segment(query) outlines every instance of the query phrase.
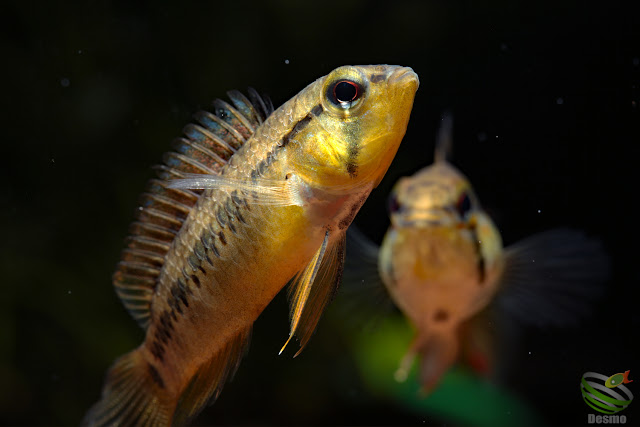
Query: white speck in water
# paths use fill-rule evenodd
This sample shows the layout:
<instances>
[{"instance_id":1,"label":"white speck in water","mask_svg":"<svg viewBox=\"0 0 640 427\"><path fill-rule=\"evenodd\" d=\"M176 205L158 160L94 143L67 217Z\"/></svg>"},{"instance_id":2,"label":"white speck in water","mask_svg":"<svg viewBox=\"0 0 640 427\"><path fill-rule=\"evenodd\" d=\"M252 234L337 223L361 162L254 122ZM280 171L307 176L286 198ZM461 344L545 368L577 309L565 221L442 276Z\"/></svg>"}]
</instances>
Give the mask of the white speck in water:
<instances>
[{"instance_id":1,"label":"white speck in water","mask_svg":"<svg viewBox=\"0 0 640 427\"><path fill-rule=\"evenodd\" d=\"M70 290L69 289L67 293L70 295L72 294L72 291Z\"/></svg>"},{"instance_id":2,"label":"white speck in water","mask_svg":"<svg viewBox=\"0 0 640 427\"><path fill-rule=\"evenodd\" d=\"M140 206L137 208L141 211L144 209L142 208L144 207Z\"/></svg>"},{"instance_id":3,"label":"white speck in water","mask_svg":"<svg viewBox=\"0 0 640 427\"><path fill-rule=\"evenodd\" d=\"M82 50L78 50L77 52L78 54L82 54Z\"/></svg>"},{"instance_id":4,"label":"white speck in water","mask_svg":"<svg viewBox=\"0 0 640 427\"><path fill-rule=\"evenodd\" d=\"M529 351L528 354L531 355L532 353L533 352Z\"/></svg>"},{"instance_id":5,"label":"white speck in water","mask_svg":"<svg viewBox=\"0 0 640 427\"><path fill-rule=\"evenodd\" d=\"M287 65L291 62L287 59L285 59L284 63Z\"/></svg>"},{"instance_id":6,"label":"white speck in water","mask_svg":"<svg viewBox=\"0 0 640 427\"><path fill-rule=\"evenodd\" d=\"M537 213L541 213L541 210L539 209L538 208Z\"/></svg>"},{"instance_id":7,"label":"white speck in water","mask_svg":"<svg viewBox=\"0 0 640 427\"><path fill-rule=\"evenodd\" d=\"M532 259L532 262L535 263L535 259Z\"/></svg>"},{"instance_id":8,"label":"white speck in water","mask_svg":"<svg viewBox=\"0 0 640 427\"><path fill-rule=\"evenodd\" d=\"M640 65L640 58L636 57L634 58L633 58L632 62L634 66L636 66Z\"/></svg>"},{"instance_id":9,"label":"white speck in water","mask_svg":"<svg viewBox=\"0 0 640 427\"><path fill-rule=\"evenodd\" d=\"M556 100L556 102L558 105L562 105L564 102L564 101L562 97L558 97Z\"/></svg>"},{"instance_id":10,"label":"white speck in water","mask_svg":"<svg viewBox=\"0 0 640 427\"><path fill-rule=\"evenodd\" d=\"M69 87L70 83L70 80L67 78L62 78L60 81L61 86L66 87L64 88Z\"/></svg>"},{"instance_id":11,"label":"white speck in water","mask_svg":"<svg viewBox=\"0 0 640 427\"><path fill-rule=\"evenodd\" d=\"M55 163L55 159L53 158L51 158L51 163Z\"/></svg>"},{"instance_id":12,"label":"white speck in water","mask_svg":"<svg viewBox=\"0 0 640 427\"><path fill-rule=\"evenodd\" d=\"M499 137L500 136L496 135L495 138L498 139Z\"/></svg>"}]
</instances>

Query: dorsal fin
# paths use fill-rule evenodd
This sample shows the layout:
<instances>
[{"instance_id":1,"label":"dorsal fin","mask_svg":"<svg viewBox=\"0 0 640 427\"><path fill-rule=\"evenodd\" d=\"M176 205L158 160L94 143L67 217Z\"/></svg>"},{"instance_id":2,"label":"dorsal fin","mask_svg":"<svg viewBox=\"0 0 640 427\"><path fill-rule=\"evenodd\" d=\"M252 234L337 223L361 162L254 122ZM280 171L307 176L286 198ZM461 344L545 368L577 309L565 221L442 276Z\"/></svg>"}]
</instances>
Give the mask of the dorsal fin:
<instances>
[{"instance_id":1,"label":"dorsal fin","mask_svg":"<svg viewBox=\"0 0 640 427\"><path fill-rule=\"evenodd\" d=\"M222 168L239 148L254 134L256 130L273 111L273 106L267 98L263 99L254 89L248 88L249 99L237 91L227 92L232 104L217 99L213 102L214 112L199 111L194 116L195 123L188 124L183 130L184 136L176 139L173 144L174 150L165 154L163 158L164 164L155 167L158 178L150 180L141 198L135 222L131 226L127 247L122 253L120 262L113 276L113 284L125 307L145 330L150 320L150 302L169 247L202 191L171 188L166 185L171 179L183 177L189 173L219 174Z\"/></svg>"},{"instance_id":2,"label":"dorsal fin","mask_svg":"<svg viewBox=\"0 0 640 427\"><path fill-rule=\"evenodd\" d=\"M445 112L442 117L439 131L435 146L434 163L441 163L450 160L452 153L453 137L452 139L453 125L453 118L451 112Z\"/></svg>"}]
</instances>

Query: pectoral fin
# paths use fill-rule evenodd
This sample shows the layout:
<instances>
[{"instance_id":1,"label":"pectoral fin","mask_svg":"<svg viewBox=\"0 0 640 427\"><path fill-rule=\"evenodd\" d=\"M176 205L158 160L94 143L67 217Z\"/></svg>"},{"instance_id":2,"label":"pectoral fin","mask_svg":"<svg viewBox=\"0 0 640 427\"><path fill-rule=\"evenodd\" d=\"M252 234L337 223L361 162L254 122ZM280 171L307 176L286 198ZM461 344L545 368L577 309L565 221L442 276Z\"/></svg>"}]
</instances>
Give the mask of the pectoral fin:
<instances>
[{"instance_id":1,"label":"pectoral fin","mask_svg":"<svg viewBox=\"0 0 640 427\"><path fill-rule=\"evenodd\" d=\"M307 185L295 177L285 180L277 180L261 178L243 179L210 174L185 174L185 178L175 179L169 182L168 187L176 189L188 189L195 190L200 189L221 191L227 193L238 191L247 195L248 199L251 203L264 205L287 206L295 205L301 207L304 203L303 195Z\"/></svg>"},{"instance_id":2,"label":"pectoral fin","mask_svg":"<svg viewBox=\"0 0 640 427\"><path fill-rule=\"evenodd\" d=\"M327 230L323 243L305 269L296 275L291 283L289 288L291 327L289 338L280 351L282 353L293 336L297 335L300 342L300 349L294 357L300 353L307 343L314 331L325 307L334 295L340 282L343 271L345 239L343 235L330 244L330 235Z\"/></svg>"},{"instance_id":3,"label":"pectoral fin","mask_svg":"<svg viewBox=\"0 0 640 427\"><path fill-rule=\"evenodd\" d=\"M603 291L605 282L609 274L609 261L599 241L588 237L581 231L566 229L555 229L535 235L507 248L505 252L505 264L500 293L496 297L496 301L503 310L524 323L541 326L552 325L565 326L574 323L589 312L594 301Z\"/></svg>"}]
</instances>

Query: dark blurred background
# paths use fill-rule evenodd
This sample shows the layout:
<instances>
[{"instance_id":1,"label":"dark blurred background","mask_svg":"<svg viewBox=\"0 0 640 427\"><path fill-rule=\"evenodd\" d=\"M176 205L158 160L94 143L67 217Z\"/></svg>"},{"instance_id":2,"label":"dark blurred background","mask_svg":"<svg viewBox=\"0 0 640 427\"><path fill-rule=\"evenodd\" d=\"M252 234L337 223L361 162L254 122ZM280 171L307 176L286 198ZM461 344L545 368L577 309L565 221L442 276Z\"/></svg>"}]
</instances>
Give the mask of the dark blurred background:
<instances>
[{"instance_id":1,"label":"dark blurred background","mask_svg":"<svg viewBox=\"0 0 640 427\"><path fill-rule=\"evenodd\" d=\"M601 239L612 260L612 278L592 317L575 330L527 330L515 351L505 389L531 407L547 425L585 425L588 409L579 394L580 377L588 370L608 375L630 369L632 380L640 370L640 358L637 350L638 306L638 145L640 133L640 17L632 2L598 2L598 7L577 1L337 1L303 2L284 0L269 2L70 1L66 2L7 1L0 8L2 65L2 154L0 204L2 214L0 324L0 423L22 425L74 425L98 397L105 371L115 358L137 346L144 336L119 302L109 282L140 195L155 165L193 114L230 89L253 86L281 104L313 80L344 64L394 63L413 67L421 81L407 135L389 172L354 222L378 243L388 224L384 200L395 180L430 163L440 115L446 109L454 114L454 162L471 180L484 206L493 215L507 244L538 231L563 225L580 228ZM256 322L251 350L216 403L199 417L197 424L254 425L449 424L449 420L406 410L387 397L369 393L350 354L349 337L340 333L341 319L333 313L324 319L307 349L300 357L276 356L288 333L286 298L281 293ZM629 424L640 424L639 402L625 410Z\"/></svg>"}]
</instances>

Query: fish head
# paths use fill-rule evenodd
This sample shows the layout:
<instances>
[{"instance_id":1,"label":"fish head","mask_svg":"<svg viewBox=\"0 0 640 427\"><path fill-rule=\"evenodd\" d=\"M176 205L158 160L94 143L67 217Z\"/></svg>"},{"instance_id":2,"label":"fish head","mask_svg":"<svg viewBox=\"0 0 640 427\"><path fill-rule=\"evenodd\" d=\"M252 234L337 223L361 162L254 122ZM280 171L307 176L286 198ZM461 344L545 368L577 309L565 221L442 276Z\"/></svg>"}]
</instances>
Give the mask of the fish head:
<instances>
[{"instance_id":1,"label":"fish head","mask_svg":"<svg viewBox=\"0 0 640 427\"><path fill-rule=\"evenodd\" d=\"M447 162L439 162L423 169L412 176L401 178L394 187L388 199L388 208L392 226L397 227L445 227L457 229L468 229L472 225L475 214L482 211L478 200L468 179L458 170Z\"/></svg>"},{"instance_id":2,"label":"fish head","mask_svg":"<svg viewBox=\"0 0 640 427\"><path fill-rule=\"evenodd\" d=\"M297 136L300 148L296 162L300 166L298 172L306 181L327 189L348 189L364 186L376 187L387 170L405 133L419 80L412 68L386 65L369 66L344 66L336 69L314 84L315 100L307 107L313 116L303 131Z\"/></svg>"}]
</instances>

